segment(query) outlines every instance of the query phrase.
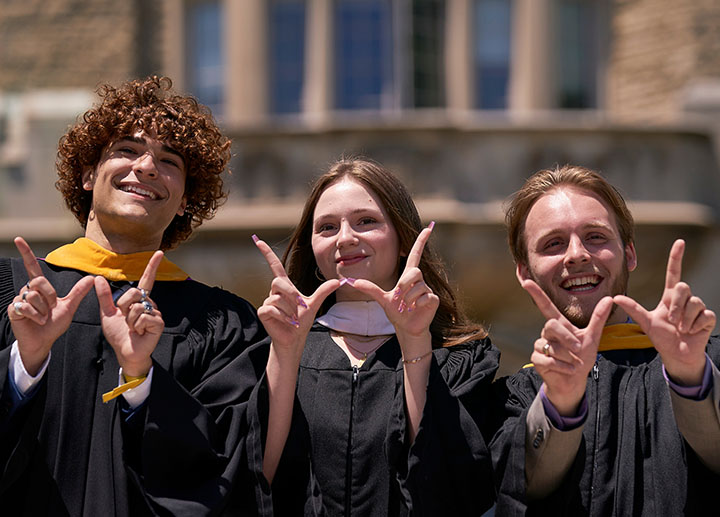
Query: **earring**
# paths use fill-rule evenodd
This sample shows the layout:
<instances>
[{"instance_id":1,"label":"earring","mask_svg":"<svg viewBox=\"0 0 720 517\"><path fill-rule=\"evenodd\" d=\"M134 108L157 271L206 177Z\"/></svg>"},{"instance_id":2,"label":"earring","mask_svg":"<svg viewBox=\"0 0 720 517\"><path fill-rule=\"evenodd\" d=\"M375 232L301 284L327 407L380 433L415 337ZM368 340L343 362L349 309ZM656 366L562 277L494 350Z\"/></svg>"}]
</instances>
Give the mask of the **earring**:
<instances>
[{"instance_id":1,"label":"earring","mask_svg":"<svg viewBox=\"0 0 720 517\"><path fill-rule=\"evenodd\" d=\"M316 278L322 282L326 281L326 280L320 271L318 266L316 266L315 270L315 274Z\"/></svg>"}]
</instances>

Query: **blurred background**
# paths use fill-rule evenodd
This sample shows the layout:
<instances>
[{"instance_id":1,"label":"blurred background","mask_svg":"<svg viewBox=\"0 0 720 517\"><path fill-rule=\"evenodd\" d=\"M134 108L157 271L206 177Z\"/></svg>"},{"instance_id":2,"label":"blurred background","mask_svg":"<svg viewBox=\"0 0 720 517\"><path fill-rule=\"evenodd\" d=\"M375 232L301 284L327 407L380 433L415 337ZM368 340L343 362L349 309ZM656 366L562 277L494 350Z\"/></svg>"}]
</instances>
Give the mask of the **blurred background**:
<instances>
[{"instance_id":1,"label":"blurred background","mask_svg":"<svg viewBox=\"0 0 720 517\"><path fill-rule=\"evenodd\" d=\"M720 137L720 2L714 0L99 0L0 0L0 254L16 256L12 238L22 234L40 256L82 234L54 187L56 142L70 124L95 101L96 86L154 74L170 75L179 91L192 93L211 108L233 143L228 201L215 218L170 256L196 279L227 288L259 305L269 289L270 273L249 237L255 232L282 252L307 194L310 181L340 156L360 153L376 159L398 174L413 192L423 220L438 222L432 238L447 262L463 303L475 319L485 322L503 353L502 373L512 372L527 361L543 321L516 282L502 222L502 203L535 170L571 162L600 170L629 200L637 222L638 270L632 274L630 294L647 306L655 306L662 291L665 264L672 241L681 236L688 241L683 276L712 309L720 310L716 265L720 260L720 183L717 147Z\"/></svg>"}]
</instances>

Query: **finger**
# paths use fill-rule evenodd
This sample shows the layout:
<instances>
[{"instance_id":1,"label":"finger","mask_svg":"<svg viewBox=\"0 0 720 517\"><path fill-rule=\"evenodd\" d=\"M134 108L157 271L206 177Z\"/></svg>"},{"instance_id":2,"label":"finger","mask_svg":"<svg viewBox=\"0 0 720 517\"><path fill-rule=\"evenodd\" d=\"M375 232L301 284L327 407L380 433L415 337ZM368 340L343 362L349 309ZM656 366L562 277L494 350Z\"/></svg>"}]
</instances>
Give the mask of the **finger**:
<instances>
[{"instance_id":1,"label":"finger","mask_svg":"<svg viewBox=\"0 0 720 517\"><path fill-rule=\"evenodd\" d=\"M16 247L20 253L23 260L23 263L30 279L31 280L36 277L43 276L42 271L32 250L26 241L21 237L16 237L14 240Z\"/></svg>"},{"instance_id":2,"label":"finger","mask_svg":"<svg viewBox=\"0 0 720 517\"><path fill-rule=\"evenodd\" d=\"M281 295L274 294L268 297L262 305L274 307L287 318L289 322L296 324L298 321L298 305L295 303L290 303Z\"/></svg>"},{"instance_id":3,"label":"finger","mask_svg":"<svg viewBox=\"0 0 720 517\"><path fill-rule=\"evenodd\" d=\"M716 316L714 312L706 309L700 314L693 324L688 333L691 334L696 334L702 331L712 332L716 325Z\"/></svg>"},{"instance_id":4,"label":"finger","mask_svg":"<svg viewBox=\"0 0 720 517\"><path fill-rule=\"evenodd\" d=\"M145 289L149 294L152 290L159 266L161 263L164 255L162 251L156 251L150 259L138 283L138 288Z\"/></svg>"},{"instance_id":5,"label":"finger","mask_svg":"<svg viewBox=\"0 0 720 517\"><path fill-rule=\"evenodd\" d=\"M424 249L429 239L434 227L434 222L431 222L429 226L420 232L407 258L405 270L419 266Z\"/></svg>"},{"instance_id":6,"label":"finger","mask_svg":"<svg viewBox=\"0 0 720 517\"><path fill-rule=\"evenodd\" d=\"M143 335L148 327L155 328L154 321L159 313L154 306L148 312L143 303L138 302L131 305L126 317L126 323L130 329L140 335Z\"/></svg>"},{"instance_id":7,"label":"finger","mask_svg":"<svg viewBox=\"0 0 720 517\"><path fill-rule=\"evenodd\" d=\"M564 351L577 350L581 349L581 342L576 335L560 322L556 319L550 319L545 325L541 333L541 337L545 340L552 343L557 350L562 350L565 355Z\"/></svg>"},{"instance_id":8,"label":"finger","mask_svg":"<svg viewBox=\"0 0 720 517\"><path fill-rule=\"evenodd\" d=\"M616 295L612 301L625 311L630 317L634 321L642 328L645 333L649 331L651 320L650 313L641 305L632 298L622 295Z\"/></svg>"},{"instance_id":9,"label":"finger","mask_svg":"<svg viewBox=\"0 0 720 517\"><path fill-rule=\"evenodd\" d=\"M706 308L704 303L698 296L693 296L689 298L681 315L682 316L679 322L678 328L680 332L687 332L694 324L698 317L702 315Z\"/></svg>"},{"instance_id":10,"label":"finger","mask_svg":"<svg viewBox=\"0 0 720 517\"><path fill-rule=\"evenodd\" d=\"M26 318L39 325L45 324L47 320L47 314L42 314L38 312L36 308L29 303L21 301L20 297L15 297L13 301L8 308L8 312L11 320L16 320ZM19 309L21 314L17 314L15 311L15 303L19 303Z\"/></svg>"},{"instance_id":11,"label":"finger","mask_svg":"<svg viewBox=\"0 0 720 517\"><path fill-rule=\"evenodd\" d=\"M111 289L106 279L101 276L94 277L94 285L99 305L101 316L110 317L116 314L117 308L113 302ZM87 278L93 278L91 277L85 277L72 289L74 290L78 285L78 284Z\"/></svg>"},{"instance_id":12,"label":"finger","mask_svg":"<svg viewBox=\"0 0 720 517\"><path fill-rule=\"evenodd\" d=\"M40 314L44 316L48 314L49 307L46 301L42 295L38 292L33 290L27 290L20 296L20 300L26 302L27 305L31 306Z\"/></svg>"},{"instance_id":13,"label":"finger","mask_svg":"<svg viewBox=\"0 0 720 517\"><path fill-rule=\"evenodd\" d=\"M36 291L43 297L49 308L54 308L57 303L57 294L54 287L50 283L43 275L32 280L32 282L27 282L30 286L28 297L30 296L30 292Z\"/></svg>"},{"instance_id":14,"label":"finger","mask_svg":"<svg viewBox=\"0 0 720 517\"><path fill-rule=\"evenodd\" d=\"M79 280L62 300L62 301L66 303L66 310L71 314L75 313L81 302L91 289L93 287L96 277L89 275ZM109 286L105 280L108 291L110 290ZM110 301L112 304L112 296L110 296Z\"/></svg>"},{"instance_id":15,"label":"finger","mask_svg":"<svg viewBox=\"0 0 720 517\"><path fill-rule=\"evenodd\" d=\"M164 328L164 321L160 312L155 309L152 314L146 313L142 313L137 320L132 328L137 335L154 334L161 334Z\"/></svg>"},{"instance_id":16,"label":"finger","mask_svg":"<svg viewBox=\"0 0 720 517\"><path fill-rule=\"evenodd\" d=\"M682 324L682 320L685 318L688 309L687 305L692 296L692 293L689 285L683 282L678 282L673 288L667 289L664 298L669 297L668 312L668 320L675 325ZM697 313L696 312L690 321L694 320ZM702 309L705 308L703 303Z\"/></svg>"},{"instance_id":17,"label":"finger","mask_svg":"<svg viewBox=\"0 0 720 517\"><path fill-rule=\"evenodd\" d=\"M278 309L278 307L271 305L263 305L257 310L258 317L265 327L268 332L272 333L269 327L270 320L276 320L299 329L299 322Z\"/></svg>"},{"instance_id":18,"label":"finger","mask_svg":"<svg viewBox=\"0 0 720 517\"><path fill-rule=\"evenodd\" d=\"M596 306L586 329L584 344L593 344L594 346L598 345L604 328L613 306L613 298L606 296L600 300Z\"/></svg>"},{"instance_id":19,"label":"finger","mask_svg":"<svg viewBox=\"0 0 720 517\"><path fill-rule=\"evenodd\" d=\"M336 279L331 279L322 283L315 291L310 298L311 304L315 309L319 308L328 296L345 283ZM353 285L348 279L345 279L346 283Z\"/></svg>"},{"instance_id":20,"label":"finger","mask_svg":"<svg viewBox=\"0 0 720 517\"><path fill-rule=\"evenodd\" d=\"M285 269L280 260L269 245L268 245L262 240L258 239L256 235L253 235L253 239L257 247L263 255L271 270L274 277L286 277L287 275Z\"/></svg>"},{"instance_id":21,"label":"finger","mask_svg":"<svg viewBox=\"0 0 720 517\"><path fill-rule=\"evenodd\" d=\"M527 291L542 314L547 320L556 319L565 323L567 320L537 283L528 279L521 281L521 286Z\"/></svg>"},{"instance_id":22,"label":"finger","mask_svg":"<svg viewBox=\"0 0 720 517\"><path fill-rule=\"evenodd\" d=\"M576 369L575 365L552 356L547 356L542 352L538 352L536 349L531 356L531 361L540 375L544 373L549 372L564 374L571 374L575 373Z\"/></svg>"},{"instance_id":23,"label":"finger","mask_svg":"<svg viewBox=\"0 0 720 517\"><path fill-rule=\"evenodd\" d=\"M674 242L669 255L666 274L665 289L671 289L680 281L682 270L682 263L685 246L685 242L681 239L679 239Z\"/></svg>"},{"instance_id":24,"label":"finger","mask_svg":"<svg viewBox=\"0 0 720 517\"><path fill-rule=\"evenodd\" d=\"M384 299L387 294L388 293L374 283L365 279L357 279L353 280L347 279L347 283L359 291L370 296L374 300L383 305Z\"/></svg>"}]
</instances>

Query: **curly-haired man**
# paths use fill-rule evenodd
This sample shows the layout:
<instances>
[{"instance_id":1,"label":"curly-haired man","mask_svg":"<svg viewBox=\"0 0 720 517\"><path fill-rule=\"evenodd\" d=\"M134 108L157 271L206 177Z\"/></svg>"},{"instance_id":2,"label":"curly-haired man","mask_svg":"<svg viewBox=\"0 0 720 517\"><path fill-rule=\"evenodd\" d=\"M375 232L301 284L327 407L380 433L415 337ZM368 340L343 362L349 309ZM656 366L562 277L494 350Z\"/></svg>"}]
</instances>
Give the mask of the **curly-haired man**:
<instances>
[{"instance_id":1,"label":"curly-haired man","mask_svg":"<svg viewBox=\"0 0 720 517\"><path fill-rule=\"evenodd\" d=\"M0 320L0 406L5 409L0 416L0 505L13 515L139 515L160 513L200 515L219 512L232 476L239 424L227 408L232 403L237 374L232 371L232 359L264 335L251 305L230 293L195 282L160 252L177 246L214 213L225 196L221 176L230 157L230 141L220 133L209 111L191 97L174 93L168 78L153 77L113 87L106 84L98 90L101 100L59 140L57 188L85 230L85 236L37 260L22 237L15 240L23 259L0 259L0 299L8 309Z\"/></svg>"}]
</instances>

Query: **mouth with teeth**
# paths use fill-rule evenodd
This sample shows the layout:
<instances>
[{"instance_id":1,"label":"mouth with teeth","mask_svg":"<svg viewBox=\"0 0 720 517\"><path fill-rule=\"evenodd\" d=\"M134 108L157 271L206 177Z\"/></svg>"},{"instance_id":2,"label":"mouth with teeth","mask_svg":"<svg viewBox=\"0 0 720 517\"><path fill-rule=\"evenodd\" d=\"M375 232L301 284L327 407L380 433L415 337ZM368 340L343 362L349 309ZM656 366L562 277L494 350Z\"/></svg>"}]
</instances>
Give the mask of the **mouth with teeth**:
<instances>
[{"instance_id":1,"label":"mouth with teeth","mask_svg":"<svg viewBox=\"0 0 720 517\"><path fill-rule=\"evenodd\" d=\"M147 189L140 187L136 185L121 185L119 188L121 191L126 192L133 194L152 200L156 200L160 197L157 194Z\"/></svg>"},{"instance_id":2,"label":"mouth with teeth","mask_svg":"<svg viewBox=\"0 0 720 517\"><path fill-rule=\"evenodd\" d=\"M567 279L560 284L562 288L570 292L575 293L589 291L595 288L602 280L601 276L593 274Z\"/></svg>"}]
</instances>

